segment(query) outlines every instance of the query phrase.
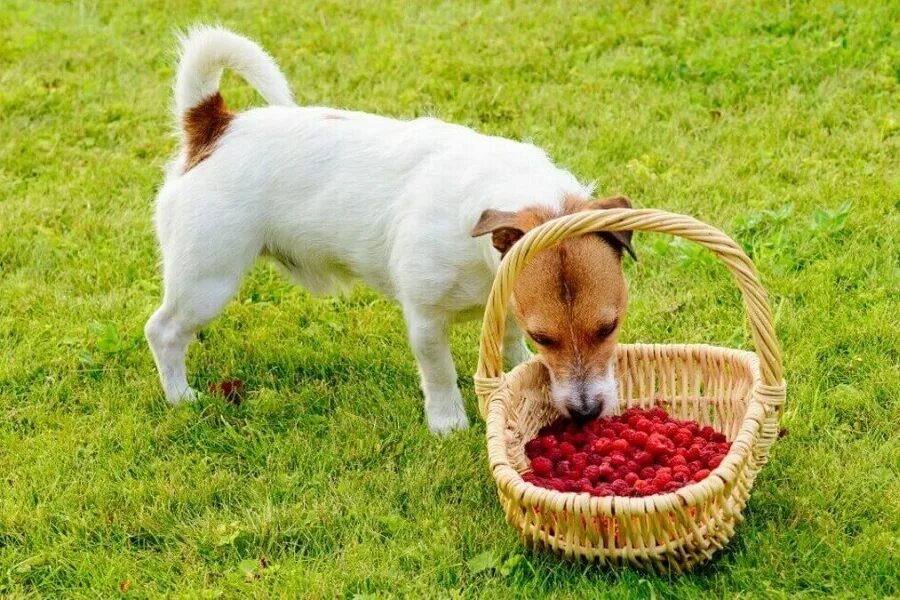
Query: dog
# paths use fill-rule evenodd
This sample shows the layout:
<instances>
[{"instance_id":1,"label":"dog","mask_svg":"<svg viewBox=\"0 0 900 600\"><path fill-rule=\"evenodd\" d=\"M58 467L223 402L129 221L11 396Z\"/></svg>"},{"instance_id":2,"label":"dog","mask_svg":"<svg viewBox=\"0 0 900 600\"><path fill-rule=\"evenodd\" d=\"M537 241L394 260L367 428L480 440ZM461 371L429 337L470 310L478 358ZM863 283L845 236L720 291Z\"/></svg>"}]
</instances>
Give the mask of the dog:
<instances>
[{"instance_id":1,"label":"dog","mask_svg":"<svg viewBox=\"0 0 900 600\"><path fill-rule=\"evenodd\" d=\"M536 146L491 136L433 118L398 120L355 111L296 106L286 79L273 60L258 44L225 29L199 26L182 38L174 92L176 125L180 133L181 151L169 164L156 200L155 223L162 259L165 298L144 327L167 401L173 405L196 398L186 378L185 356L195 332L216 317L236 292L243 277L259 256L273 258L294 281L315 294L334 294L357 279L399 302L410 342L419 369L428 425L437 435L469 426L448 342L451 322L480 315L502 256L527 231L559 215L631 205L625 197L592 202L592 189L555 164ZM536 254L517 281L503 344L504 362L513 366L531 357L522 328L532 338L550 375L552 400L561 414L584 419L611 412L618 403L614 361L617 334L626 315L628 292L621 264L623 250L633 255L630 232L581 236ZM225 67L236 70L269 104L234 115L226 106L218 88Z\"/></svg>"}]
</instances>

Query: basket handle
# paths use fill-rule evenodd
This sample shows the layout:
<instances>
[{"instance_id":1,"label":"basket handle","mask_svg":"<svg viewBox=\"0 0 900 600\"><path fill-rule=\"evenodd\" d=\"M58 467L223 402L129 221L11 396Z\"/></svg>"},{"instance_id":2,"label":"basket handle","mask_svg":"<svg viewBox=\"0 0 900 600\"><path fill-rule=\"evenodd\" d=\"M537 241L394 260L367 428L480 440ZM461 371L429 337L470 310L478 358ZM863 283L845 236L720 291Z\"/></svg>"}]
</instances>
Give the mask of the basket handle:
<instances>
[{"instance_id":1,"label":"basket handle","mask_svg":"<svg viewBox=\"0 0 900 600\"><path fill-rule=\"evenodd\" d=\"M528 262L536 253L565 239L592 232L629 230L668 233L693 241L714 252L732 273L742 294L751 329L765 389L761 390L763 396L769 397L777 409L784 400L781 350L776 336L766 291L761 285L752 261L732 239L717 229L691 217L654 209L617 209L583 211L551 220L527 232L504 257L496 274L486 306L481 333L478 366L474 378L481 416L486 415L488 400L502 384L502 344L507 308L515 280Z\"/></svg>"}]
</instances>

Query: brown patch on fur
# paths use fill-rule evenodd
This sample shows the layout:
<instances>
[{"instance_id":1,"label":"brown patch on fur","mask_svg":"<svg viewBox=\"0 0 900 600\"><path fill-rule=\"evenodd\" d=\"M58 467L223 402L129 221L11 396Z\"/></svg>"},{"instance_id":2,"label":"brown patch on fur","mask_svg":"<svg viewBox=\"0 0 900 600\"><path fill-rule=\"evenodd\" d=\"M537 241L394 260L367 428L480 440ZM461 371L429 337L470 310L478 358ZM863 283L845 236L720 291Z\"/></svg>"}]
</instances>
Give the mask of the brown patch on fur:
<instances>
[{"instance_id":1,"label":"brown patch on fur","mask_svg":"<svg viewBox=\"0 0 900 600\"><path fill-rule=\"evenodd\" d=\"M215 149L218 139L224 134L235 115L227 107L221 95L217 92L192 108L185 113L182 124L184 129L186 158L184 171L186 172L210 156Z\"/></svg>"},{"instance_id":2,"label":"brown patch on fur","mask_svg":"<svg viewBox=\"0 0 900 600\"><path fill-rule=\"evenodd\" d=\"M569 410L584 410L589 400L581 397L592 380L604 379L615 352L618 331L627 312L628 290L621 265L621 247L618 240L605 235L585 235L565 240L555 246L537 253L519 275L513 289L513 308L518 322L537 344L541 360L547 367L553 380L580 392L566 401ZM615 198L596 203L577 197L567 197L560 212L541 206L530 207L517 212L485 211L474 230L473 235L492 233L494 246L504 253L526 232L558 216L590 210L631 206L627 199Z\"/></svg>"}]
</instances>

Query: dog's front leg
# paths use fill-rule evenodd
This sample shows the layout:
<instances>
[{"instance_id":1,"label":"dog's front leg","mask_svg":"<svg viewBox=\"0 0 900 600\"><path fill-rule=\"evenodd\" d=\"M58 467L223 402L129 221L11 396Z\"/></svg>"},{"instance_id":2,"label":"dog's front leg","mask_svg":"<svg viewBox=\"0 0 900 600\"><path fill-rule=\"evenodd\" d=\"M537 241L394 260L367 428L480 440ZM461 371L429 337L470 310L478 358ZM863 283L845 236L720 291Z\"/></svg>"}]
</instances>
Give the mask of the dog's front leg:
<instances>
[{"instance_id":1,"label":"dog's front leg","mask_svg":"<svg viewBox=\"0 0 900 600\"><path fill-rule=\"evenodd\" d=\"M449 316L438 311L404 306L404 313L410 344L419 367L421 387L425 397L425 410L430 430L436 434L446 434L453 430L467 428L469 423L465 412L462 397L457 385L457 377L451 354L449 340Z\"/></svg>"}]
</instances>

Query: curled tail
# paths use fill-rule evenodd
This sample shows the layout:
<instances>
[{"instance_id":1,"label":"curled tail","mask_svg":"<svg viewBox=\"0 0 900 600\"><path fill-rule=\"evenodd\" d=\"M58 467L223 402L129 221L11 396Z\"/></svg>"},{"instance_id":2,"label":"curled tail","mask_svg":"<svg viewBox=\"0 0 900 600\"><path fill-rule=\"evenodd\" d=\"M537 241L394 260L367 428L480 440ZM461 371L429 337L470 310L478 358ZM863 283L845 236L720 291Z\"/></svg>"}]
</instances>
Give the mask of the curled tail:
<instances>
[{"instance_id":1,"label":"curled tail","mask_svg":"<svg viewBox=\"0 0 900 600\"><path fill-rule=\"evenodd\" d=\"M219 92L220 79L225 67L233 69L257 90L270 104L290 106L294 104L287 81L271 56L255 43L223 28L201 26L191 29L181 40L181 49L175 84L175 109L176 127L180 130L183 144L182 165L184 173L211 155L218 139L227 129L234 116L227 108Z\"/></svg>"},{"instance_id":2,"label":"curled tail","mask_svg":"<svg viewBox=\"0 0 900 600\"><path fill-rule=\"evenodd\" d=\"M293 97L285 78L272 57L254 42L223 28L204 26L193 27L180 41L181 49L175 85L175 116L180 126L190 110L218 93L220 79L225 67L231 68L239 74L271 104L280 105L293 105Z\"/></svg>"}]
</instances>

